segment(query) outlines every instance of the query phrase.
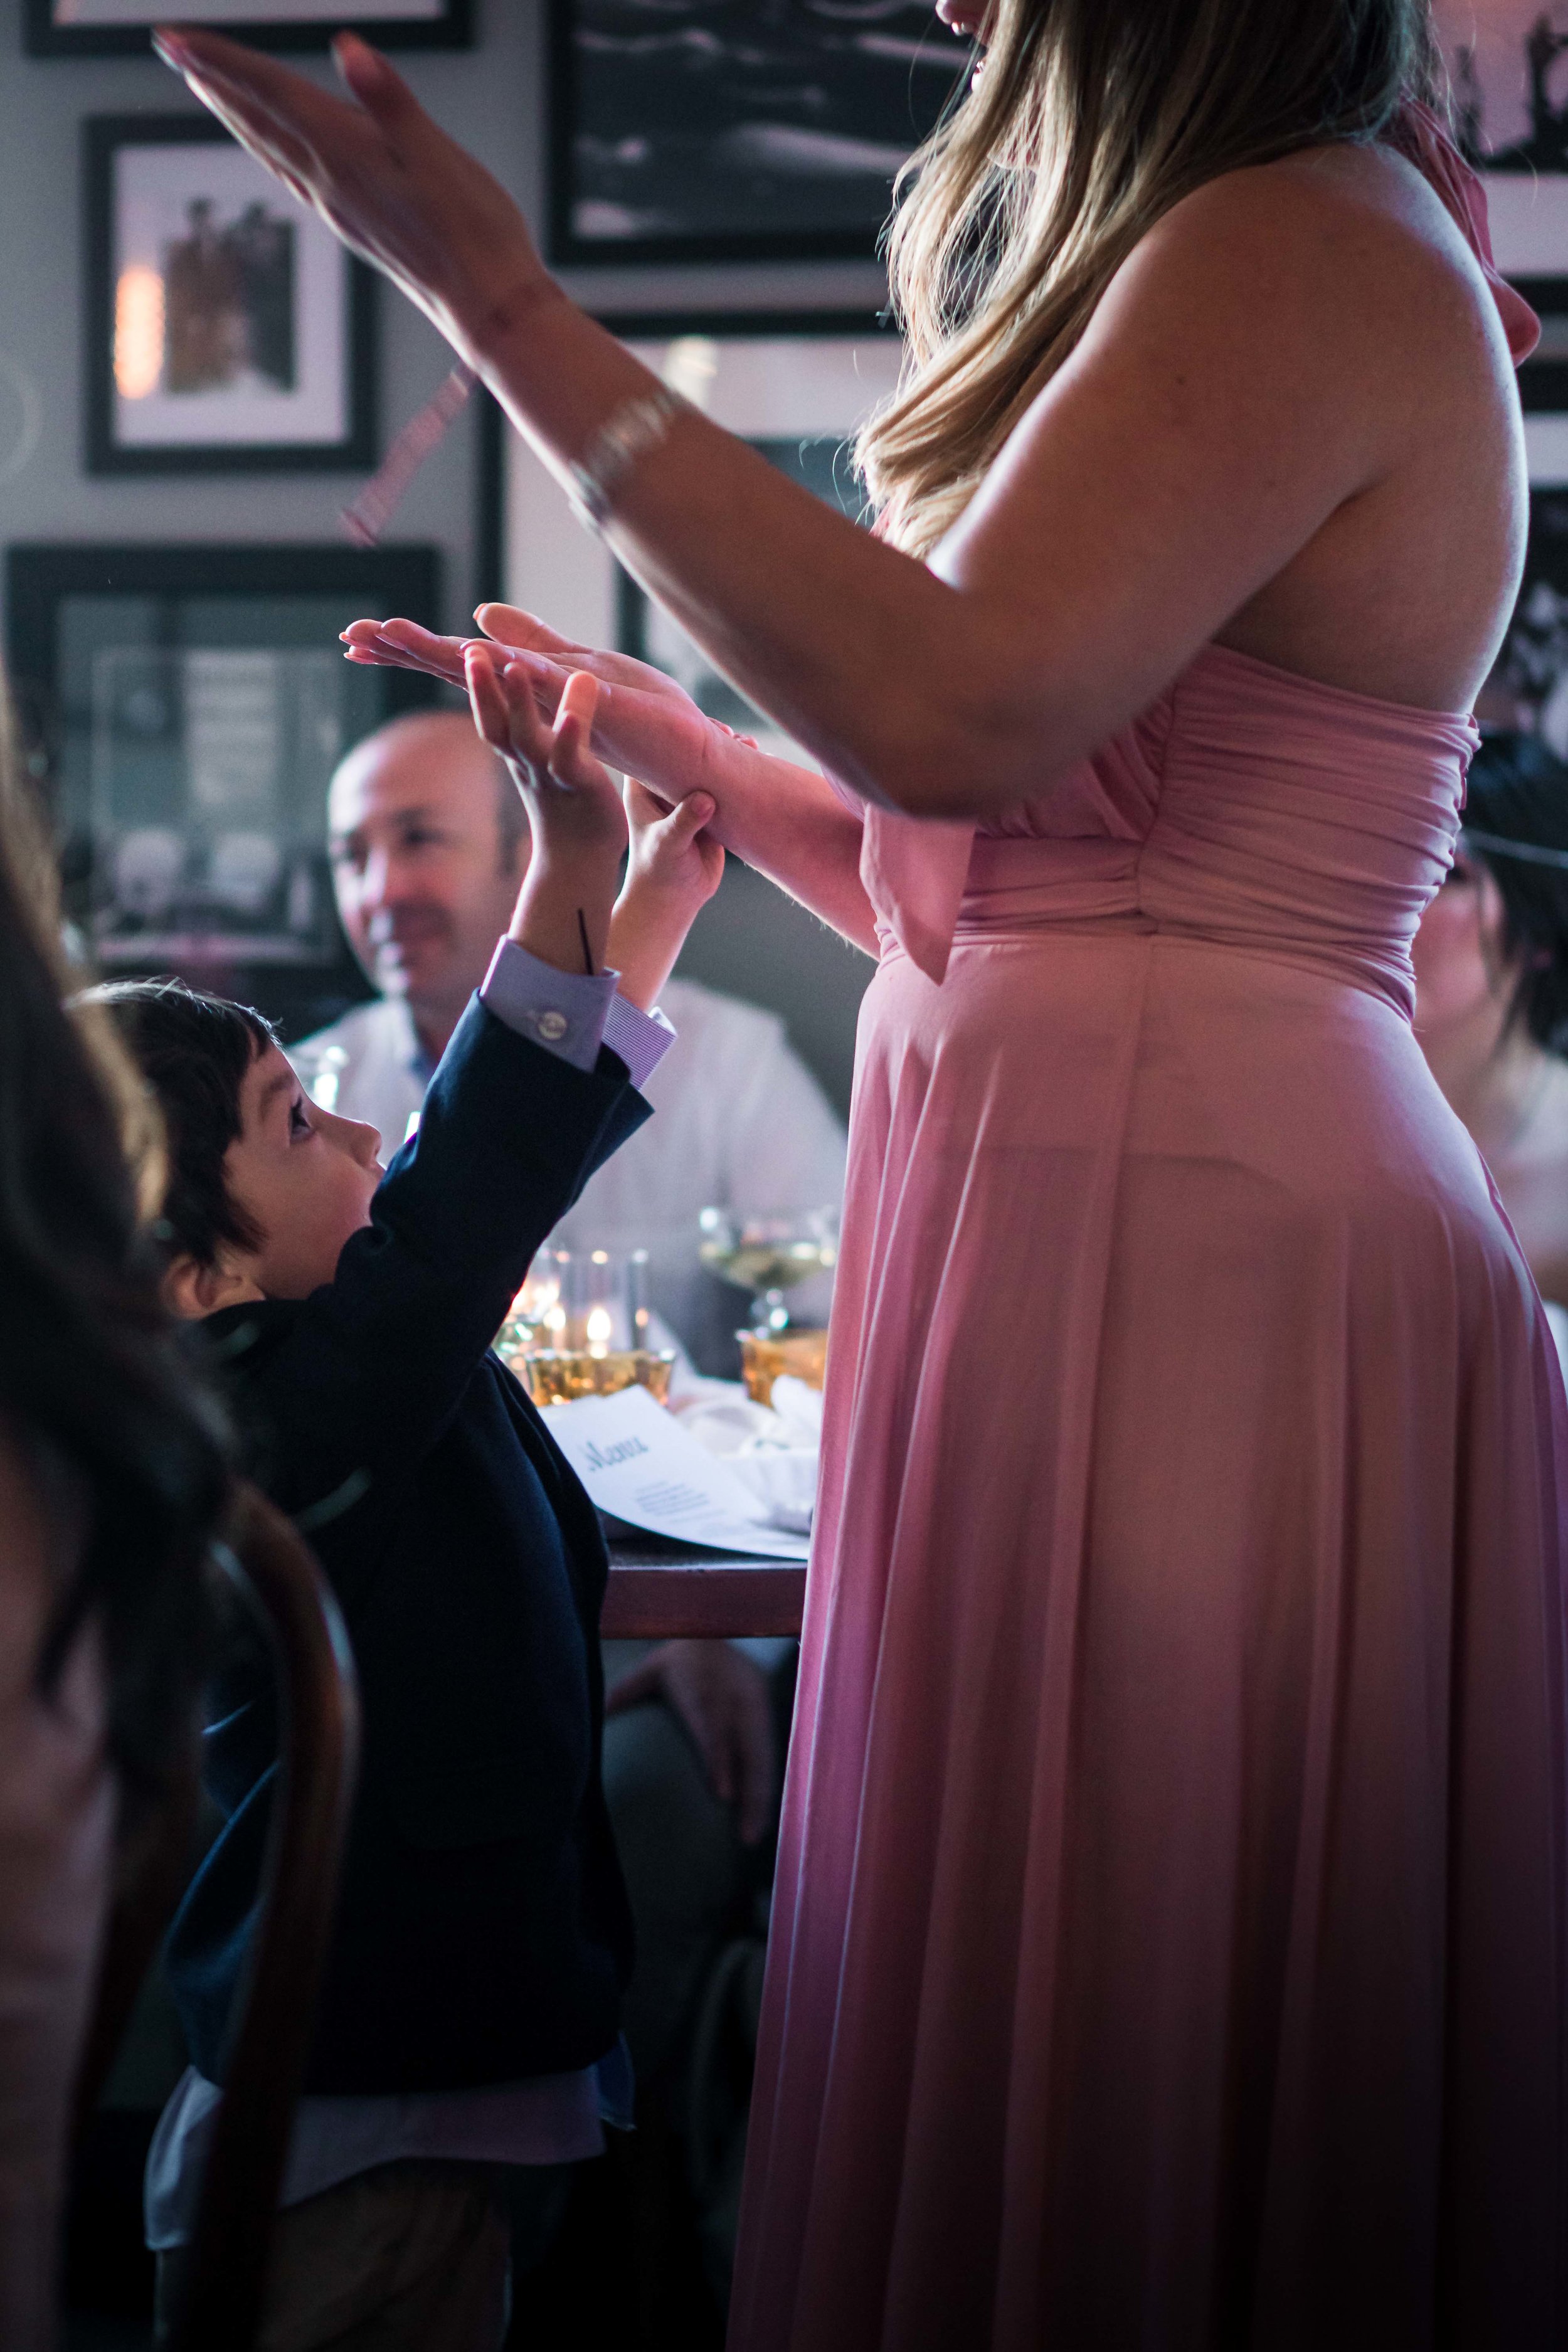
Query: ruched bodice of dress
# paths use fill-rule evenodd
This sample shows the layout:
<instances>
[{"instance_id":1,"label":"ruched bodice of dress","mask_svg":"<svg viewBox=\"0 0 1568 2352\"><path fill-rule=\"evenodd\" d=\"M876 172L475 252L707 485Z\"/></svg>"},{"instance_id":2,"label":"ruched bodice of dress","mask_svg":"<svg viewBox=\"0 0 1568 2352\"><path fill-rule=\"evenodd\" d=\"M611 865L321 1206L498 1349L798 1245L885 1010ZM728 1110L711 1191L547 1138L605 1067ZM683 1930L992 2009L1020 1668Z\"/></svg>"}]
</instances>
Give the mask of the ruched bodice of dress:
<instances>
[{"instance_id":1,"label":"ruched bodice of dress","mask_svg":"<svg viewBox=\"0 0 1568 2352\"><path fill-rule=\"evenodd\" d=\"M1165 933L1308 965L1382 994L1408 1015L1414 1007L1409 946L1423 910L1449 865L1468 761L1477 738L1473 720L1388 703L1328 687L1222 647L1209 647L1137 725L1068 775L1050 794L976 832L954 923L956 939L1054 924Z\"/></svg>"},{"instance_id":2,"label":"ruched bodice of dress","mask_svg":"<svg viewBox=\"0 0 1568 2352\"><path fill-rule=\"evenodd\" d=\"M897 941L931 979L942 981L954 939L1050 925L1141 929L1304 963L1380 994L1408 1016L1414 1006L1409 947L1423 911L1448 867L1477 730L1470 717L1416 709L1339 688L1218 646L1209 646L1139 720L1041 795L978 828L867 810L862 872L886 946Z\"/></svg>"}]
</instances>

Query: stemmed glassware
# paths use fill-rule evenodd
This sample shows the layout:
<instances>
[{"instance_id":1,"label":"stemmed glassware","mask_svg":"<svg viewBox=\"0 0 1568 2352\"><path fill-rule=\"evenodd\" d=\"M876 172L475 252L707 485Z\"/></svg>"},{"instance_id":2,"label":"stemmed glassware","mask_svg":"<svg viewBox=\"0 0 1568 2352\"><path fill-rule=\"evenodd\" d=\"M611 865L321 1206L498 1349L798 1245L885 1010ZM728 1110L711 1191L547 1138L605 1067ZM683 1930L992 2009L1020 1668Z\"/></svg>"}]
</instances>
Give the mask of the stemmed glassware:
<instances>
[{"instance_id":1,"label":"stemmed glassware","mask_svg":"<svg viewBox=\"0 0 1568 2352\"><path fill-rule=\"evenodd\" d=\"M700 1260L724 1278L752 1292L752 1328L775 1331L785 1329L790 1320L786 1293L805 1279L837 1264L840 1213L835 1206L749 1213L709 1206L700 1213Z\"/></svg>"}]
</instances>

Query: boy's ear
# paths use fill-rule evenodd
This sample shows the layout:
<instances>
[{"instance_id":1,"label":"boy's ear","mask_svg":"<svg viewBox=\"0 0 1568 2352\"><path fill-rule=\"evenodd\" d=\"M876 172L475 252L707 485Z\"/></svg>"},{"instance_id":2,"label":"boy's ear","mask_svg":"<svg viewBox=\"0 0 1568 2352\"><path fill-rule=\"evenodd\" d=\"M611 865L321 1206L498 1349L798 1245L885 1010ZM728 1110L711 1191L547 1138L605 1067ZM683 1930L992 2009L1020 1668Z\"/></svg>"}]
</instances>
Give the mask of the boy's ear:
<instances>
[{"instance_id":1,"label":"boy's ear","mask_svg":"<svg viewBox=\"0 0 1568 2352\"><path fill-rule=\"evenodd\" d=\"M181 1319L202 1319L227 1307L256 1299L261 1296L243 1260L225 1250L210 1264L203 1265L188 1253L174 1258L164 1271L161 1286L165 1306Z\"/></svg>"}]
</instances>

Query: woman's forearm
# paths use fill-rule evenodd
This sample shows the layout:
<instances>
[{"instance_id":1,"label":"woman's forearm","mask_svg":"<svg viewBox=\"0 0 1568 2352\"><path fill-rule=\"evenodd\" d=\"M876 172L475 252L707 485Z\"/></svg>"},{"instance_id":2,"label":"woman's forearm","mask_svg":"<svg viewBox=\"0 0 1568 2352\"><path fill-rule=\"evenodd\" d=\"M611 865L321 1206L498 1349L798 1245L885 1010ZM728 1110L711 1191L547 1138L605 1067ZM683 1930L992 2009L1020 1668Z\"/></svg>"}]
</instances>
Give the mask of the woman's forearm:
<instances>
[{"instance_id":1,"label":"woman's forearm","mask_svg":"<svg viewBox=\"0 0 1568 2352\"><path fill-rule=\"evenodd\" d=\"M720 810L710 827L727 849L761 872L868 955L878 955L874 913L858 876L862 825L821 775L738 741L726 749L721 775L709 780Z\"/></svg>"},{"instance_id":2,"label":"woman's forearm","mask_svg":"<svg viewBox=\"0 0 1568 2352\"><path fill-rule=\"evenodd\" d=\"M736 685L825 764L875 801L919 814L971 814L1000 799L1009 713L989 685L990 650L964 598L921 564L886 546L789 480L746 444L689 410L616 486L611 531L616 553ZM563 479L622 404L657 390L657 380L621 344L566 299L529 294L513 314L504 307L467 339L477 365L518 426ZM973 809L964 797L969 777L987 779Z\"/></svg>"}]
</instances>

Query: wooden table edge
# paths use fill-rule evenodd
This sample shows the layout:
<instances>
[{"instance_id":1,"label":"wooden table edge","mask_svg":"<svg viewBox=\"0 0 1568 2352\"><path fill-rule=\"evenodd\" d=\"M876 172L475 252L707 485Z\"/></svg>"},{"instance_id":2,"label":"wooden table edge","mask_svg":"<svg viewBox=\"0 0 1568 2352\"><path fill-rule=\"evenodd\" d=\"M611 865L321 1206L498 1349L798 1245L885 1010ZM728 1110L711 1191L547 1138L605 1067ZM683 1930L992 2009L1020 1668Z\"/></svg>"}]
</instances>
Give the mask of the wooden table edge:
<instances>
[{"instance_id":1,"label":"wooden table edge","mask_svg":"<svg viewBox=\"0 0 1568 2352\"><path fill-rule=\"evenodd\" d=\"M773 1560L744 1562L715 1557L712 1560L620 1564L612 1554L610 1575L600 1620L601 1638L709 1638L758 1635L800 1635L805 1578L805 1565Z\"/></svg>"}]
</instances>

